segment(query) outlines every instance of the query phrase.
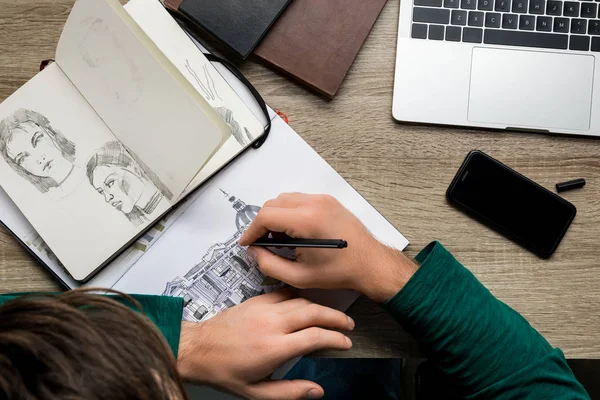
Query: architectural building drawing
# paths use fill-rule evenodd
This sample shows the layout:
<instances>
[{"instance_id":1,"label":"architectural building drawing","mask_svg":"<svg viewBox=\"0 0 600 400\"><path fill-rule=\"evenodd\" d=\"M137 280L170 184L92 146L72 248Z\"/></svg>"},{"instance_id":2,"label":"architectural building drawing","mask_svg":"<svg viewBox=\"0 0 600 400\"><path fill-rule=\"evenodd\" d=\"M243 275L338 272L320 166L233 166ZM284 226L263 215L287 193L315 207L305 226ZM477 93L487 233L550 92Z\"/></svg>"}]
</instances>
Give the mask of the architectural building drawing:
<instances>
[{"instance_id":1,"label":"architectural building drawing","mask_svg":"<svg viewBox=\"0 0 600 400\"><path fill-rule=\"evenodd\" d=\"M235 231L232 236L219 243L213 244L206 252L197 265L182 277L177 277L167 284L163 295L182 297L184 301L183 319L187 321L198 322L208 319L228 308L241 303L248 299L283 287L282 283L265 277L260 271L255 261L249 258L245 248L238 246L239 238L258 213L261 207L248 205L241 200L222 191L235 212Z\"/></svg>"}]
</instances>

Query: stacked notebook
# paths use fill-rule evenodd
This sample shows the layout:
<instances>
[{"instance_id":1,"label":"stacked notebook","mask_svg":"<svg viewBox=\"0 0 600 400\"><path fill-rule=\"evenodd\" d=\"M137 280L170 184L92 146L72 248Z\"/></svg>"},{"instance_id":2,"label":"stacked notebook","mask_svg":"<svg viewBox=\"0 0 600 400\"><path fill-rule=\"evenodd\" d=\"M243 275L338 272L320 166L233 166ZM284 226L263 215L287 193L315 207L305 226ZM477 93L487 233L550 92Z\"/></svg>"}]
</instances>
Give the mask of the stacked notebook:
<instances>
[{"instance_id":1,"label":"stacked notebook","mask_svg":"<svg viewBox=\"0 0 600 400\"><path fill-rule=\"evenodd\" d=\"M331 100L337 93L383 8L388 0L293 0L248 0L244 1L230 0L215 1L207 0L160 0L166 7L181 18L187 21L191 27L214 38L239 58L246 59L252 51L260 59L270 66L318 92Z\"/></svg>"},{"instance_id":2,"label":"stacked notebook","mask_svg":"<svg viewBox=\"0 0 600 400\"><path fill-rule=\"evenodd\" d=\"M388 0L342 0L294 0L274 25L255 51L256 56L272 67L306 85L331 100L337 93L364 43L387 1Z\"/></svg>"}]
</instances>

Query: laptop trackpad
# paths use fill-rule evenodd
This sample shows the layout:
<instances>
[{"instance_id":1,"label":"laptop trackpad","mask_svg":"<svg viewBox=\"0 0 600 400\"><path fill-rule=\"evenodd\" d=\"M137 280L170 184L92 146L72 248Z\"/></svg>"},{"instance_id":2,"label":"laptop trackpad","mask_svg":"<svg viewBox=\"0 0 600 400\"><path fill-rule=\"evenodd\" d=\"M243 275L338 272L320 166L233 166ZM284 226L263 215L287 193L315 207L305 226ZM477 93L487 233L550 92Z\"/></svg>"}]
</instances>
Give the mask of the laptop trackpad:
<instances>
[{"instance_id":1,"label":"laptop trackpad","mask_svg":"<svg viewBox=\"0 0 600 400\"><path fill-rule=\"evenodd\" d=\"M542 129L589 130L591 110L595 58L591 56L528 51L481 48L473 48L468 116L469 121L474 122L499 124L511 128L521 127Z\"/></svg>"}]
</instances>

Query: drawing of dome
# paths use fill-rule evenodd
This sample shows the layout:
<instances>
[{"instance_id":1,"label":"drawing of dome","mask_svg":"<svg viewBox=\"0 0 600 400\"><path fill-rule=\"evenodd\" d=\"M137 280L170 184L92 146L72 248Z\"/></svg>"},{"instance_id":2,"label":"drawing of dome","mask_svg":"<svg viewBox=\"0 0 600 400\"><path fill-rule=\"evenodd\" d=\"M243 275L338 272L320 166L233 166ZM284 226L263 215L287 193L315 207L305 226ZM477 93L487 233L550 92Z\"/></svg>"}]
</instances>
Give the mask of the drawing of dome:
<instances>
[{"instance_id":1,"label":"drawing of dome","mask_svg":"<svg viewBox=\"0 0 600 400\"><path fill-rule=\"evenodd\" d=\"M227 197L229 202L232 203L233 207L237 212L235 223L238 231L244 230L254 219L260 210L260 207L252 205L247 205L241 200L231 195L222 190L220 191Z\"/></svg>"},{"instance_id":2,"label":"drawing of dome","mask_svg":"<svg viewBox=\"0 0 600 400\"><path fill-rule=\"evenodd\" d=\"M261 273L256 263L248 258L246 248L240 247L238 242L242 233L255 218L260 210L258 206L248 205L243 201L221 190L235 212L235 223L237 230L231 233L231 237L211 245L195 266L182 277L180 276L167 283L163 295L182 297L184 302L183 319L187 321L198 322L205 320L230 307L240 304L248 299L283 287L282 283L266 277Z\"/></svg>"}]
</instances>

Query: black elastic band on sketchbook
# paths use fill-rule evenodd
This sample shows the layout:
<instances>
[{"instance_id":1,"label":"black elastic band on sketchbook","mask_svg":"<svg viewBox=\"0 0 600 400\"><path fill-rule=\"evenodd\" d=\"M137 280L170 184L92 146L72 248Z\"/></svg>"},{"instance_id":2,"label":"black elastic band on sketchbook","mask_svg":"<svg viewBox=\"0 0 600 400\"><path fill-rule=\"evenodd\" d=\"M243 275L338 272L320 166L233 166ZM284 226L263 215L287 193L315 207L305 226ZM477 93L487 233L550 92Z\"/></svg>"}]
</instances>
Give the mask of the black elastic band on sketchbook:
<instances>
[{"instance_id":1,"label":"black elastic band on sketchbook","mask_svg":"<svg viewBox=\"0 0 600 400\"><path fill-rule=\"evenodd\" d=\"M256 89L239 70L234 64L224 59L209 53L203 53L206 58L211 62L217 62L223 65L238 79L247 87L257 102L265 116L267 123L263 136L254 142L251 147L255 149L259 149L264 144L268 137L271 130L272 124L271 120L265 101ZM40 70L42 70L55 60L43 60L40 66ZM197 41L198 39L192 34Z\"/></svg>"}]
</instances>

